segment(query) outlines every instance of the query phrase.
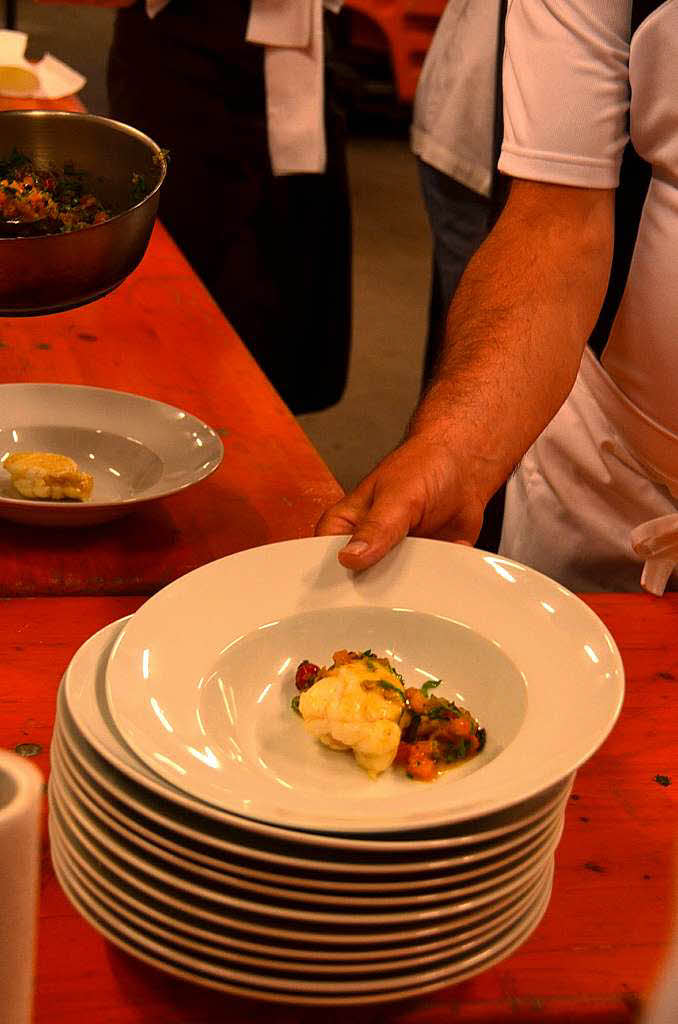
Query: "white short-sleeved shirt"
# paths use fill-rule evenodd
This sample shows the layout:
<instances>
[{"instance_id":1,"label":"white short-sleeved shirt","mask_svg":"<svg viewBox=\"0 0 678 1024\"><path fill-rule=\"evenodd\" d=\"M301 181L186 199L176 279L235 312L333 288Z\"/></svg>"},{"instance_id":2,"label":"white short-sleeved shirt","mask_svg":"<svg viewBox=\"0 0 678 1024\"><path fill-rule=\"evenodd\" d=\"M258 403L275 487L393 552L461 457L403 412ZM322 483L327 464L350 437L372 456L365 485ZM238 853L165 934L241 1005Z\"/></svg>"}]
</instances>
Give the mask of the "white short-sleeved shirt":
<instances>
[{"instance_id":1,"label":"white short-sleeved shirt","mask_svg":"<svg viewBox=\"0 0 678 1024\"><path fill-rule=\"evenodd\" d=\"M504 99L504 140L498 168L513 177L584 187L616 188L622 157L629 135L637 153L651 165L652 176L643 208L625 290L602 355L603 367L629 399L648 415L678 434L678 106L678 0L637 3L632 25L632 0L509 0L503 77Z\"/></svg>"},{"instance_id":2,"label":"white short-sleeved shirt","mask_svg":"<svg viewBox=\"0 0 678 1024\"><path fill-rule=\"evenodd\" d=\"M495 140L495 120L499 27L501 0L448 0L427 53L417 85L411 130L411 147L420 159L484 196L491 195L496 163Z\"/></svg>"}]
</instances>

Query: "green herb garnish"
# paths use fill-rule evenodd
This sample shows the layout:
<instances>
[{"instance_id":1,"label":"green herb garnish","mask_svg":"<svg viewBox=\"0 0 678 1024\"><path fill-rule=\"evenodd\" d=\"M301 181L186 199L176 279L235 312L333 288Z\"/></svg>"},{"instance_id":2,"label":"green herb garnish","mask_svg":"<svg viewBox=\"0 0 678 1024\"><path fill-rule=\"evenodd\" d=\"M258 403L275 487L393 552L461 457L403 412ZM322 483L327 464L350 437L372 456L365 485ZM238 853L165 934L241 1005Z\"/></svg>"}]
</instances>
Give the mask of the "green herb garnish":
<instances>
[{"instance_id":1,"label":"green herb garnish","mask_svg":"<svg viewBox=\"0 0 678 1024\"><path fill-rule=\"evenodd\" d=\"M430 693L430 690L437 688L441 684L442 680L440 679L431 679L422 685L421 690L422 694L426 697L428 697Z\"/></svg>"},{"instance_id":2,"label":"green herb garnish","mask_svg":"<svg viewBox=\"0 0 678 1024\"><path fill-rule=\"evenodd\" d=\"M450 717L459 717L454 712L452 708L442 705L435 707L425 713L430 720L437 720L446 719Z\"/></svg>"},{"instance_id":3,"label":"green herb garnish","mask_svg":"<svg viewBox=\"0 0 678 1024\"><path fill-rule=\"evenodd\" d=\"M150 189L143 174L133 173L130 191L130 203L135 204L142 200L149 194Z\"/></svg>"},{"instance_id":4,"label":"green herb garnish","mask_svg":"<svg viewBox=\"0 0 678 1024\"><path fill-rule=\"evenodd\" d=\"M459 760L464 760L467 756L470 744L466 739L462 738L456 744L447 746L444 756L446 762L448 763Z\"/></svg>"},{"instance_id":5,"label":"green herb garnish","mask_svg":"<svg viewBox=\"0 0 678 1024\"><path fill-rule=\"evenodd\" d=\"M15 173L21 168L29 164L29 158L14 147L10 155L6 159L0 160L0 177L4 178L10 176Z\"/></svg>"},{"instance_id":6,"label":"green herb garnish","mask_svg":"<svg viewBox=\"0 0 678 1024\"><path fill-rule=\"evenodd\" d=\"M398 694L401 700L405 701L405 696L401 689L395 685L385 680L378 680L377 685L384 689L391 690Z\"/></svg>"}]
</instances>

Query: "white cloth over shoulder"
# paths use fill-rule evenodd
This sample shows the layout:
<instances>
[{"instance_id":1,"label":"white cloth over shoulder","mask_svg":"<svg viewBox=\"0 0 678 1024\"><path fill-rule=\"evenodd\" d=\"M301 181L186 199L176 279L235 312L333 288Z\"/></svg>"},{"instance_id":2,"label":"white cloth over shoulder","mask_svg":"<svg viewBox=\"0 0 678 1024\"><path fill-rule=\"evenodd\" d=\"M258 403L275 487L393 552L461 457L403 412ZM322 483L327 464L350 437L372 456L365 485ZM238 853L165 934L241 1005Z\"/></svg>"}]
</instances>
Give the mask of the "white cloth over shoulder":
<instances>
[{"instance_id":1,"label":"white cloth over shoulder","mask_svg":"<svg viewBox=\"0 0 678 1024\"><path fill-rule=\"evenodd\" d=\"M323 173L326 166L326 146L324 120L324 70L323 11L325 7L337 13L343 0L252 0L246 40L265 47L264 65L267 115L268 145L273 172L275 176L299 173ZM155 17L171 0L145 0L148 17Z\"/></svg>"},{"instance_id":2,"label":"white cloth over shoulder","mask_svg":"<svg viewBox=\"0 0 678 1024\"><path fill-rule=\"evenodd\" d=\"M253 0L246 37L248 41L266 46L264 59L267 113L268 142L273 174L278 175L297 173L322 173L326 165L326 150L324 120L323 0Z\"/></svg>"},{"instance_id":3,"label":"white cloth over shoulder","mask_svg":"<svg viewBox=\"0 0 678 1024\"><path fill-rule=\"evenodd\" d=\"M478 3L469 3L465 0L448 0L425 60L416 90L411 133L411 147L421 160L476 192L489 197L494 176L495 118L500 0L482 0Z\"/></svg>"}]
</instances>

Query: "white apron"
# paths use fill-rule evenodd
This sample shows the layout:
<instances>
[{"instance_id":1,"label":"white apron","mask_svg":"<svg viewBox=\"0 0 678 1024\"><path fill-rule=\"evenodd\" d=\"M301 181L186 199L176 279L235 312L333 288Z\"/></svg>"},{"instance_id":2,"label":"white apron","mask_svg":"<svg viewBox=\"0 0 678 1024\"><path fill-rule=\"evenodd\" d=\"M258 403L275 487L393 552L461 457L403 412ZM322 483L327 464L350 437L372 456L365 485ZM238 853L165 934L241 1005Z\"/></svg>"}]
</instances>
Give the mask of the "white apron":
<instances>
[{"instance_id":1,"label":"white apron","mask_svg":"<svg viewBox=\"0 0 678 1024\"><path fill-rule=\"evenodd\" d=\"M644 588L657 595L678 587L678 577L673 571L678 561L678 437L642 413L616 386L590 350L586 348L575 385L568 399L522 460L508 484L500 553L533 567L575 591L638 591Z\"/></svg>"}]
</instances>

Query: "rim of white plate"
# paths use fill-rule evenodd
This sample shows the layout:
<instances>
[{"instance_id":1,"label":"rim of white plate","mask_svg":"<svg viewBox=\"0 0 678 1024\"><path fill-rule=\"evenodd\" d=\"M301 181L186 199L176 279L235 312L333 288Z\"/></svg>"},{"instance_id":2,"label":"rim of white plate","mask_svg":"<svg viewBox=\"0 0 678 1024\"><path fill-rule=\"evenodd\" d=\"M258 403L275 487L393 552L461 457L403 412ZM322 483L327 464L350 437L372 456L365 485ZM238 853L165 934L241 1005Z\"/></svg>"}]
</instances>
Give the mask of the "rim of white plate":
<instances>
[{"instance_id":1,"label":"rim of white plate","mask_svg":"<svg viewBox=\"0 0 678 1024\"><path fill-rule=\"evenodd\" d=\"M372 569L357 575L341 567L336 559L343 538L318 537L282 542L240 552L196 569L158 592L137 611L115 640L106 669L107 698L113 719L129 746L154 772L195 797L245 817L304 830L331 833L401 831L446 825L491 813L524 800L558 782L589 758L608 735L621 709L624 687L623 665L616 644L601 620L576 596L544 575L510 560L461 545L409 537ZM337 626L355 610L377 619L376 631L392 637L406 614L417 616L416 625L436 622L450 642L427 654L442 676L453 672L456 660L500 656L493 677L467 678L468 690L507 686L507 717L516 717L516 674L523 679L527 698L519 730L492 759L485 756L494 738L480 757L428 786L414 785L396 772L372 784L360 770L344 774L314 740L310 745L282 718L280 694L256 660L247 676L236 659L237 671L229 675L230 661L242 648L255 660L275 628L280 632L280 659L293 649L297 630L304 629L306 642L324 613L336 614ZM218 726L204 716L205 698L220 688L226 709ZM218 733L231 719L232 731L222 742ZM471 707L482 722L483 708ZM373 648L388 651L388 641Z\"/></svg>"},{"instance_id":2,"label":"rim of white plate","mask_svg":"<svg viewBox=\"0 0 678 1024\"><path fill-rule=\"evenodd\" d=\"M133 752L119 735L105 702L105 672L109 651L115 638L133 616L126 616L97 631L75 653L65 671L57 702L57 716L59 720L62 695L72 725L61 716L67 735L77 745L72 733L74 727L101 761L97 774L101 783L111 788L111 774L117 783L127 782L142 787L142 796L147 792L168 800L175 809L169 819L156 814L157 801L139 811L186 834L192 834L181 819L199 815L199 821L193 823L202 842L224 848L223 825L232 828L239 845L254 857L263 856L257 845L260 836L275 841L281 851L272 851L268 841L266 855L282 863L302 865L309 861L307 846L324 848L326 857L337 851L354 851L366 855L375 853L407 855L490 842L518 831L531 824L559 802L572 779L568 777L547 790L494 814L438 831L434 837L425 834L408 832L395 833L386 840L372 836L325 834L288 829L243 817L206 803L177 788L154 772ZM80 757L86 760L91 772L95 774L91 751L88 759L80 749ZM338 872L344 870L345 853L334 866ZM124 797L133 804L133 795L127 792ZM370 863L364 863L360 869L370 871ZM327 860L317 862L318 867L327 866Z\"/></svg>"}]
</instances>

